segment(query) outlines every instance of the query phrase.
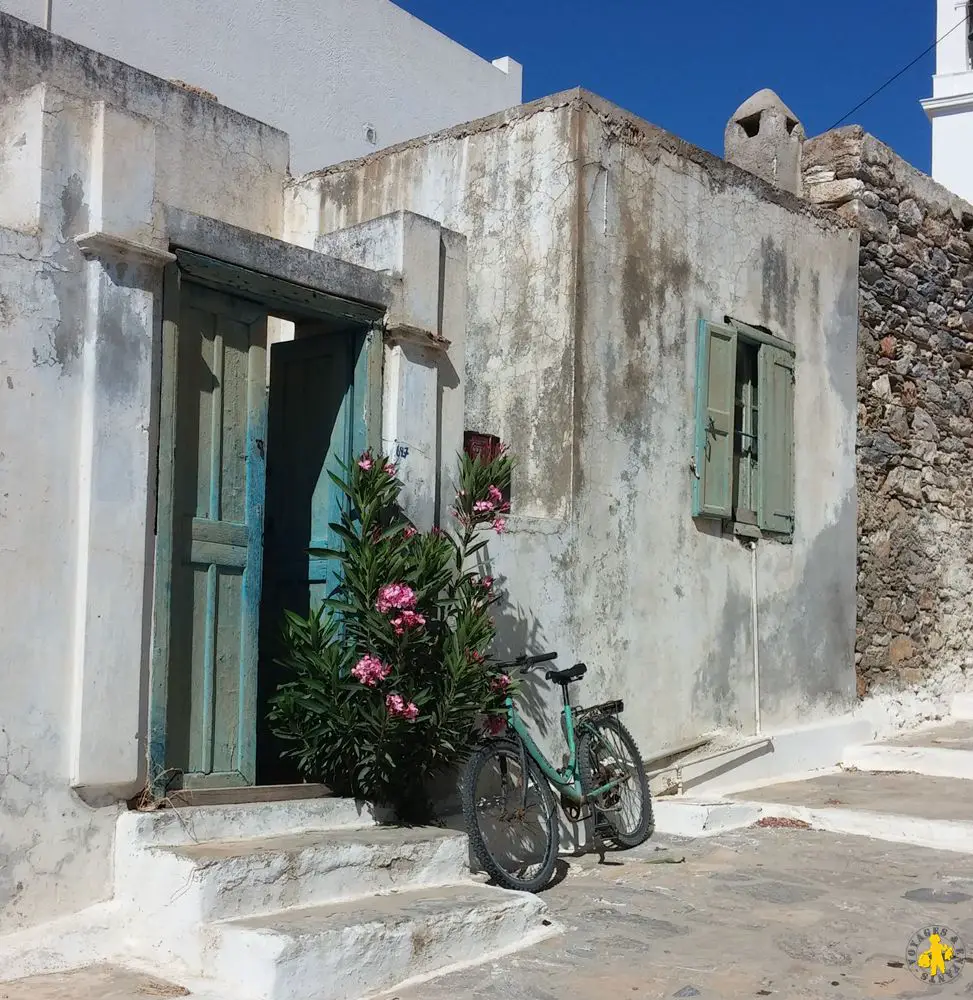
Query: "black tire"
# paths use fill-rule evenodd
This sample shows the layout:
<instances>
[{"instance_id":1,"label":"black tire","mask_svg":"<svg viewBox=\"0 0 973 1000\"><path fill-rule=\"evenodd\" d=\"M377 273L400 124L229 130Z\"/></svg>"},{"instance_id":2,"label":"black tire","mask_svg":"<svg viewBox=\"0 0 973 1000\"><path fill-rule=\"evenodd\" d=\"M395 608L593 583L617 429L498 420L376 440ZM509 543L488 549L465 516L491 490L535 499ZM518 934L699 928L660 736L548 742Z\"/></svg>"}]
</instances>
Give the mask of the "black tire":
<instances>
[{"instance_id":1,"label":"black tire","mask_svg":"<svg viewBox=\"0 0 973 1000\"><path fill-rule=\"evenodd\" d=\"M619 773L619 759L623 754L626 759L622 767L629 775L629 781L619 786L620 792L611 790L592 803L595 819L595 830L603 838L621 848L634 848L645 842L654 833L654 819L650 792L641 754L633 737L615 715L605 715L586 721L579 743L579 758L582 786L585 793L606 783ZM622 810L626 795L632 793L638 797L637 805L628 819L624 818Z\"/></svg>"},{"instance_id":2,"label":"black tire","mask_svg":"<svg viewBox=\"0 0 973 1000\"><path fill-rule=\"evenodd\" d=\"M462 784L463 810L473 855L482 867L497 884L507 889L535 893L545 888L549 883L557 860L559 841L558 807L549 784L538 766L530 757L525 755L527 770L527 810L523 809L523 784L514 779L508 788L511 772L516 776L522 773L521 748L516 740L500 739L484 743L474 751L465 768ZM515 809L530 813L532 804L540 805L542 812L536 829L545 841L535 849L527 848L527 853L538 859L529 867L513 855L500 854L497 833L517 825L519 846L513 850L524 849L523 831L529 827L525 817L506 819L503 814L508 803ZM504 805L497 822L490 824L482 801L481 783L498 777ZM497 772L495 776L488 770L494 766Z\"/></svg>"}]
</instances>

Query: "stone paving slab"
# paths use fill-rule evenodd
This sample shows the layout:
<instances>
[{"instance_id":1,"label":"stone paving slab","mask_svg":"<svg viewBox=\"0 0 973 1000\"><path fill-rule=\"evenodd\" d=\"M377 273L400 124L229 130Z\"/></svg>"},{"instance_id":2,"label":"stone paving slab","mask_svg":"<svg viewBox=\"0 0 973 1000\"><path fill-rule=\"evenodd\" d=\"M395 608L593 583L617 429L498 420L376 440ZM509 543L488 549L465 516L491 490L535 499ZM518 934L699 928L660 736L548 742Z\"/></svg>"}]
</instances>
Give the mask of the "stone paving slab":
<instances>
[{"instance_id":1,"label":"stone paving slab","mask_svg":"<svg viewBox=\"0 0 973 1000\"><path fill-rule=\"evenodd\" d=\"M958 721L930 728L924 728L900 735L883 742L889 746L953 749L973 751L973 721Z\"/></svg>"},{"instance_id":2,"label":"stone paving slab","mask_svg":"<svg viewBox=\"0 0 973 1000\"><path fill-rule=\"evenodd\" d=\"M190 991L180 985L119 967L101 965L55 975L37 976L0 984L0 1000L150 1000L154 998L170 998L188 996Z\"/></svg>"},{"instance_id":3,"label":"stone paving slab","mask_svg":"<svg viewBox=\"0 0 973 1000\"><path fill-rule=\"evenodd\" d=\"M842 1000L973 996L973 963L954 984L934 988L919 982L904 965L910 935L929 921L952 925L973 948L973 859L861 838L801 830L752 829L690 842L671 842L669 853L652 855L647 850L607 855L605 865L593 857L568 860L563 880L542 895L566 932L529 950L387 995L402 1000L602 1000L684 997L718 1000L764 997ZM680 864L647 863L662 856L686 860Z\"/></svg>"},{"instance_id":4,"label":"stone paving slab","mask_svg":"<svg viewBox=\"0 0 973 1000\"><path fill-rule=\"evenodd\" d=\"M933 820L973 821L973 785L960 779L905 773L873 773L861 771L848 771L805 780L772 785L737 793L730 798L740 801L778 803L818 809L829 807L902 815Z\"/></svg>"}]
</instances>

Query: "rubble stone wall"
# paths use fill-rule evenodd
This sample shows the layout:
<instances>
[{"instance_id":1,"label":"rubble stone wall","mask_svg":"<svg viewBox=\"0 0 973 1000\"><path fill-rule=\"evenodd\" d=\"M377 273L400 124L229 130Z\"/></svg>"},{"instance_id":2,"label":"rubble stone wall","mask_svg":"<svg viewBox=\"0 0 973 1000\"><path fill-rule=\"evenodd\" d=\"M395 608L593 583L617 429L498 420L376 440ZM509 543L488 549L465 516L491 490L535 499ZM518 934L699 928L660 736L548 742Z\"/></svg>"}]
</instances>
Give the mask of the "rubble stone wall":
<instances>
[{"instance_id":1,"label":"rubble stone wall","mask_svg":"<svg viewBox=\"0 0 973 1000\"><path fill-rule=\"evenodd\" d=\"M856 657L859 696L880 686L915 687L943 671L965 686L973 681L973 507L973 206L941 187L857 126L832 131L805 144L803 168L806 197L856 222L860 229L860 327L857 358L858 406L857 470L859 534Z\"/></svg>"}]
</instances>

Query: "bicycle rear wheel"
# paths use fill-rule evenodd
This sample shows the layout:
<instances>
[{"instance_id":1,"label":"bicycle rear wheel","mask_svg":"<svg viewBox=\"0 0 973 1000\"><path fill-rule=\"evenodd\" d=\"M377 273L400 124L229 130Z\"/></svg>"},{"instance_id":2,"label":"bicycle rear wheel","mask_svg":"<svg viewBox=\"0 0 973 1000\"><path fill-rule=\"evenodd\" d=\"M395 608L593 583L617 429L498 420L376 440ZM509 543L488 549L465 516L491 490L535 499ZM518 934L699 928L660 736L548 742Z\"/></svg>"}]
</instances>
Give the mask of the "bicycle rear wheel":
<instances>
[{"instance_id":1,"label":"bicycle rear wheel","mask_svg":"<svg viewBox=\"0 0 973 1000\"><path fill-rule=\"evenodd\" d=\"M523 753L517 741L505 739L484 743L472 755L465 770L462 788L463 809L474 857L497 884L512 890L535 892L547 887L557 859L559 837L557 804L546 778L532 759Z\"/></svg>"},{"instance_id":2,"label":"bicycle rear wheel","mask_svg":"<svg viewBox=\"0 0 973 1000\"><path fill-rule=\"evenodd\" d=\"M638 846L650 837L654 830L654 819L648 782L640 752L633 737L615 715L597 717L586 723L579 745L579 762L583 789L586 793L617 778L625 778L622 782L594 799L592 803L596 816L596 831L620 847L631 848Z\"/></svg>"}]
</instances>

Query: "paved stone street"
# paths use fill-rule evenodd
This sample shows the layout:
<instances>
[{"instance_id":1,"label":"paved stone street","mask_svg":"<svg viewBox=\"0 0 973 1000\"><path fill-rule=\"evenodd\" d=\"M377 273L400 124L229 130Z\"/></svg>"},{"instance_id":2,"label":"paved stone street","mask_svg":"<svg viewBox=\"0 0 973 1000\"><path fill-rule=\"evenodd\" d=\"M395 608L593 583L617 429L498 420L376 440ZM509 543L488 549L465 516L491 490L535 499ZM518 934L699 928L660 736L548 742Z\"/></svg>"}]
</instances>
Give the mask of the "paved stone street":
<instances>
[{"instance_id":1,"label":"paved stone street","mask_svg":"<svg viewBox=\"0 0 973 1000\"><path fill-rule=\"evenodd\" d=\"M695 997L728 1000L747 997L882 998L973 996L973 947L963 977L948 986L930 987L918 981L903 965L910 936L927 922L947 923L973 946L973 857L798 829L753 829L685 843L668 840L669 852L647 850L607 856L604 865L595 856L572 860L563 881L544 895L566 932L530 950L393 994L401 1000L451 1000L458 997L512 1000L613 1000L624 997ZM682 864L648 864L648 859L685 858Z\"/></svg>"}]
</instances>

